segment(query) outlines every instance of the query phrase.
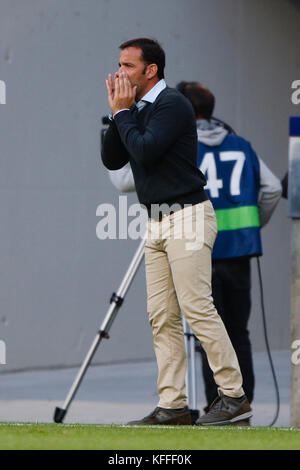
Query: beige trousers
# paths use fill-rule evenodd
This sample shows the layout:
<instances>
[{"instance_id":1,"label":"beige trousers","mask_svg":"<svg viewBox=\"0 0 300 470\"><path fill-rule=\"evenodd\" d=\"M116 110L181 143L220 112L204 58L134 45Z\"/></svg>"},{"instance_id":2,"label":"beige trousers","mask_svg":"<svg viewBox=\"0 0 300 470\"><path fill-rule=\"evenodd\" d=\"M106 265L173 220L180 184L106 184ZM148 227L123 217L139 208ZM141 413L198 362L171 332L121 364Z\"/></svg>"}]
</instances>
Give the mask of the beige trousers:
<instances>
[{"instance_id":1,"label":"beige trousers","mask_svg":"<svg viewBox=\"0 0 300 470\"><path fill-rule=\"evenodd\" d=\"M158 368L158 390L160 399L158 406L165 408L180 408L187 405L185 378L186 372L186 356L181 313L184 316L190 327L201 343L207 354L208 361L219 389L227 396L238 397L243 395L242 378L237 358L234 350L222 321L215 308L211 294L211 253L217 232L215 212L210 200L185 208L163 217L161 221L149 218L147 226L147 238L145 246L145 257L147 292L147 307L154 338L154 347Z\"/></svg>"}]
</instances>

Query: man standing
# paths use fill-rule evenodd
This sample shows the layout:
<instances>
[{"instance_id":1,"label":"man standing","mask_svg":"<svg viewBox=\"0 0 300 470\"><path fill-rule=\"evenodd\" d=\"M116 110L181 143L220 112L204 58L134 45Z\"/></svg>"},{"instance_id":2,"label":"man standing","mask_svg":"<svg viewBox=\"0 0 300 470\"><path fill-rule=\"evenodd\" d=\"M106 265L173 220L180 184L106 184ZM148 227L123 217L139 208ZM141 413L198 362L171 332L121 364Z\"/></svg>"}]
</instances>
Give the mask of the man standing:
<instances>
[{"instance_id":1,"label":"man standing","mask_svg":"<svg viewBox=\"0 0 300 470\"><path fill-rule=\"evenodd\" d=\"M281 196L281 184L279 180L256 155L249 142L222 127L218 123L211 121L215 103L215 98L211 91L198 82L181 82L176 87L192 102L197 120L198 148L198 167L205 175L207 179L206 189L215 209L218 223L218 233L212 255L212 290L214 302L227 330L237 355L243 378L243 387L250 403L253 401L255 381L248 325L251 308L251 281L250 258L262 254L260 230L269 220ZM206 397L208 406L218 394L216 385L204 351L200 345L199 349L202 354L202 367L205 384Z\"/></svg>"},{"instance_id":2,"label":"man standing","mask_svg":"<svg viewBox=\"0 0 300 470\"><path fill-rule=\"evenodd\" d=\"M218 387L218 397L206 415L198 419L197 424L232 424L251 416L251 409L242 387L242 378L236 355L222 321L213 304L211 293L211 253L216 235L216 218L212 205L203 189L207 181L197 167L197 136L194 112L190 103L176 90L167 87L164 78L165 54L158 42L145 38L140 38L125 42L121 46L119 69L113 78L110 74L106 82L109 102L112 112L112 119L104 139L102 149L102 161L108 170L118 170L130 161L139 202L145 206L149 215L145 253L147 293L147 307L154 338L154 346L158 367L158 390L160 399L158 405L151 414L129 424L191 424L191 419L187 404L185 381L186 359L181 312L204 347ZM187 220L191 232L170 237L170 227L173 234L178 234Z\"/></svg>"}]
</instances>

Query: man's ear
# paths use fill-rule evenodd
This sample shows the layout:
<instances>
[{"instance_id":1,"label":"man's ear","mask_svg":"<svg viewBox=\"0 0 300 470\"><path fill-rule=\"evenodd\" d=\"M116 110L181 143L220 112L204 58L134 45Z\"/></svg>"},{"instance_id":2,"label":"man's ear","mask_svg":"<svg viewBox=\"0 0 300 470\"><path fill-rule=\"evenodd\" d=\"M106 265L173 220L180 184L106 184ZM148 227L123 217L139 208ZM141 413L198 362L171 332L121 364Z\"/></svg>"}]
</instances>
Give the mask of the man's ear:
<instances>
[{"instance_id":1,"label":"man's ear","mask_svg":"<svg viewBox=\"0 0 300 470\"><path fill-rule=\"evenodd\" d=\"M158 69L157 64L149 64L147 68L146 75L148 79L152 79L153 78L157 75Z\"/></svg>"}]
</instances>

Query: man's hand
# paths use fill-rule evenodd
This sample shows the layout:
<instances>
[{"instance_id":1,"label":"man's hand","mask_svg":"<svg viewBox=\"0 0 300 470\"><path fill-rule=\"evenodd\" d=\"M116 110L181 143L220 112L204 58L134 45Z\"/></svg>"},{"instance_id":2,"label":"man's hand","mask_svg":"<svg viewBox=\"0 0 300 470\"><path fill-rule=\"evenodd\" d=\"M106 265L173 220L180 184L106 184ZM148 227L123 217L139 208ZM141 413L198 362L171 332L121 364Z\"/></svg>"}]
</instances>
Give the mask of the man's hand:
<instances>
[{"instance_id":1,"label":"man's hand","mask_svg":"<svg viewBox=\"0 0 300 470\"><path fill-rule=\"evenodd\" d=\"M106 81L106 85L108 93L108 101L112 111L113 115L118 111L125 108L130 108L134 103L136 92L137 86L132 87L127 75L123 72L118 72L113 79L111 74L108 75L108 79Z\"/></svg>"}]
</instances>

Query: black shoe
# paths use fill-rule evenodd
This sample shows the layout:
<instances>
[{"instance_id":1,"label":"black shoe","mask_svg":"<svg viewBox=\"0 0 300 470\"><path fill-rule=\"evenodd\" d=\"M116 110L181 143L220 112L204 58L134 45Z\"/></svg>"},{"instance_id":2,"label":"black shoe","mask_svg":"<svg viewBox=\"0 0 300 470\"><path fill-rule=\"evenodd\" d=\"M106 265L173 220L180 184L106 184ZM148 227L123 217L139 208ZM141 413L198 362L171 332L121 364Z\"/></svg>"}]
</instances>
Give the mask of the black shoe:
<instances>
[{"instance_id":1,"label":"black shoe","mask_svg":"<svg viewBox=\"0 0 300 470\"><path fill-rule=\"evenodd\" d=\"M222 394L212 402L207 413L196 421L196 425L234 425L249 419L252 415L251 408L246 395L238 398L229 397Z\"/></svg>"},{"instance_id":2,"label":"black shoe","mask_svg":"<svg viewBox=\"0 0 300 470\"><path fill-rule=\"evenodd\" d=\"M154 411L145 417L143 419L129 422L128 425L192 425L191 418L191 414L189 409L186 405L186 407L177 409L167 409L159 407L156 407Z\"/></svg>"}]
</instances>

